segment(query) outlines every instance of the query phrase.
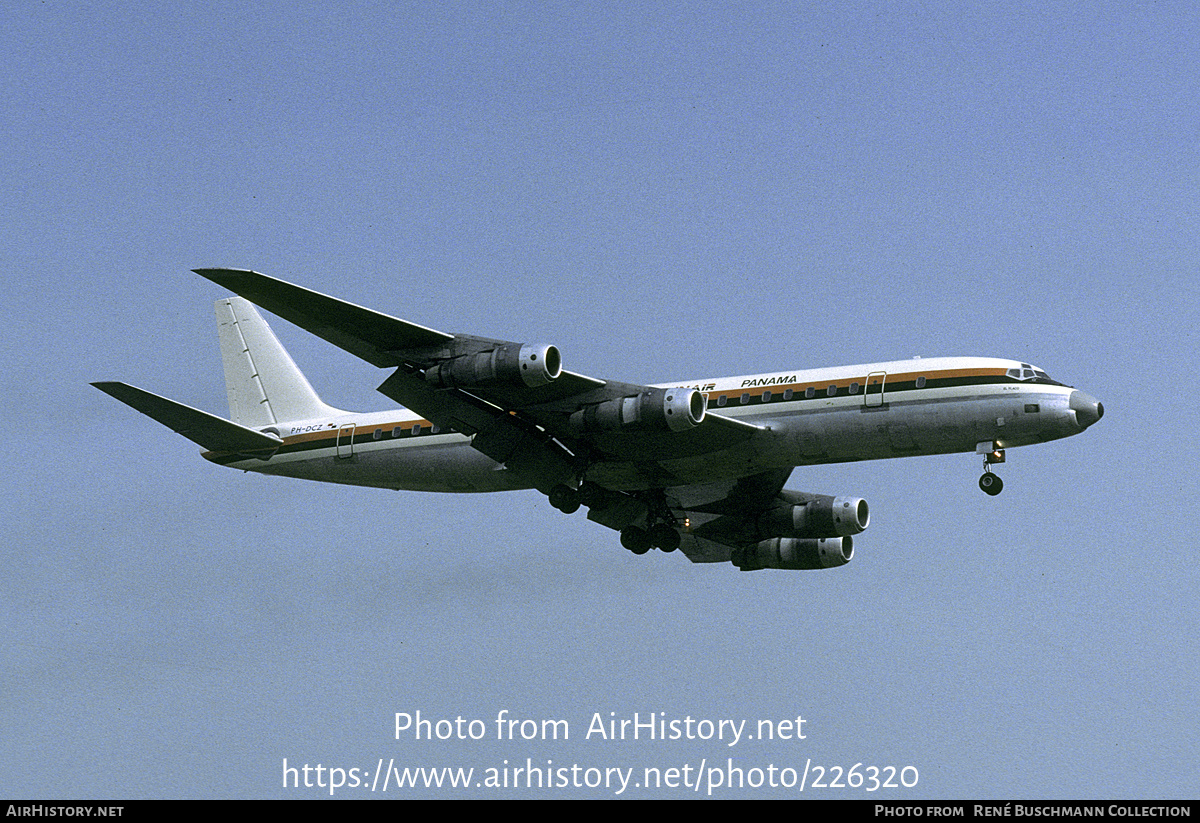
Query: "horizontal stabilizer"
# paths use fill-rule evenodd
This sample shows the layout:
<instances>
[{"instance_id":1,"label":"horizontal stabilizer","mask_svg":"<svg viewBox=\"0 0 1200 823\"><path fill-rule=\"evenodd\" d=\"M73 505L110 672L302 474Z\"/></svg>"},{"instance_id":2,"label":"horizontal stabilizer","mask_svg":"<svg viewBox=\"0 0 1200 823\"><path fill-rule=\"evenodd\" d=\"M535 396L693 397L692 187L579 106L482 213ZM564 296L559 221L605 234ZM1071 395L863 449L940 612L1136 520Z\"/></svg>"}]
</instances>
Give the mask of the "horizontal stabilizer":
<instances>
[{"instance_id":1,"label":"horizontal stabilizer","mask_svg":"<svg viewBox=\"0 0 1200 823\"><path fill-rule=\"evenodd\" d=\"M210 451L246 454L273 453L283 443L280 438L245 427L222 418L154 394L122 382L96 382L92 385Z\"/></svg>"}]
</instances>

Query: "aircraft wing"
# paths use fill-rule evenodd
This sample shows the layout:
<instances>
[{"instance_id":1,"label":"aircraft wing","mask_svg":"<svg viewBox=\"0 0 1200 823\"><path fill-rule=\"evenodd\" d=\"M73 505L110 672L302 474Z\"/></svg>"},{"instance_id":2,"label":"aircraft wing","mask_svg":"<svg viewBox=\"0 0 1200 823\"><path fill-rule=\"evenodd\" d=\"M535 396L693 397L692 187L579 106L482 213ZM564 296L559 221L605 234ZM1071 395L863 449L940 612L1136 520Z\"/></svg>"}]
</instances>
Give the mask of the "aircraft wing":
<instances>
[{"instance_id":1,"label":"aircraft wing","mask_svg":"<svg viewBox=\"0 0 1200 823\"><path fill-rule=\"evenodd\" d=\"M692 562L729 562L732 551L757 543L757 536L748 532L746 524L755 522L762 513L788 503L779 496L792 470L780 469L740 478L724 480L706 484L674 487L665 490L667 503L678 522L687 524L681 535L680 548Z\"/></svg>"},{"instance_id":2,"label":"aircraft wing","mask_svg":"<svg viewBox=\"0 0 1200 823\"><path fill-rule=\"evenodd\" d=\"M766 429L707 412L697 390L656 388L593 378L560 369L558 349L437 331L248 270L199 269L195 272L378 367L397 369L379 388L382 393L439 425L473 436L474 447L513 470L528 473L533 486L545 491L578 475L581 467L596 461L633 461L645 467L647 482L659 487L669 484L669 475L657 462L709 453L743 442Z\"/></svg>"},{"instance_id":3,"label":"aircraft wing","mask_svg":"<svg viewBox=\"0 0 1200 823\"><path fill-rule=\"evenodd\" d=\"M196 269L195 272L308 331L381 368L400 365L402 352L432 349L453 342L454 336L420 326L291 284L250 271L226 269Z\"/></svg>"},{"instance_id":4,"label":"aircraft wing","mask_svg":"<svg viewBox=\"0 0 1200 823\"><path fill-rule=\"evenodd\" d=\"M741 570L768 568L812 569L837 567L849 561L853 552L853 536L868 527L869 509L861 498L832 497L782 489L792 469L778 469L736 479L664 489L665 498L676 524L681 524L679 547L692 562L732 562Z\"/></svg>"}]
</instances>

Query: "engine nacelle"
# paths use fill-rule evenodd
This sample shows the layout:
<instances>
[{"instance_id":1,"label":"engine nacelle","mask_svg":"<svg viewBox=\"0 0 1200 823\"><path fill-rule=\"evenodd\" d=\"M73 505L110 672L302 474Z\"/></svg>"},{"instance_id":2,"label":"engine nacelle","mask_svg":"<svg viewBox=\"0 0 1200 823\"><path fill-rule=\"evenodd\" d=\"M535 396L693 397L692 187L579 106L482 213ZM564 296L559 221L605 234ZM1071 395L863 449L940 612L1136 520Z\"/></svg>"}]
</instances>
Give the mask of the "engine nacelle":
<instances>
[{"instance_id":1,"label":"engine nacelle","mask_svg":"<svg viewBox=\"0 0 1200 823\"><path fill-rule=\"evenodd\" d=\"M611 431L624 429L681 431L693 428L703 421L706 409L705 396L697 389L670 388L666 389L655 389L632 396L617 398L587 407L572 414L570 420L572 428L577 432L598 431Z\"/></svg>"},{"instance_id":2,"label":"engine nacelle","mask_svg":"<svg viewBox=\"0 0 1200 823\"><path fill-rule=\"evenodd\" d=\"M468 388L498 384L523 385L529 387L543 386L555 380L561 373L561 356L556 346L508 343L488 351L462 356L436 364L425 371L425 379L438 387L459 387Z\"/></svg>"},{"instance_id":3,"label":"engine nacelle","mask_svg":"<svg viewBox=\"0 0 1200 823\"><path fill-rule=\"evenodd\" d=\"M769 568L793 570L808 570L832 568L844 565L853 558L853 541L850 536L826 538L773 538L745 548L733 550L730 561L742 572Z\"/></svg>"},{"instance_id":4,"label":"engine nacelle","mask_svg":"<svg viewBox=\"0 0 1200 823\"><path fill-rule=\"evenodd\" d=\"M804 498L804 502L792 505L782 506L763 513L758 519L757 530L760 537L810 538L848 536L860 533L869 525L869 507L864 499L853 497L836 497L821 495L796 495ZM783 492L788 496L795 493Z\"/></svg>"}]
</instances>

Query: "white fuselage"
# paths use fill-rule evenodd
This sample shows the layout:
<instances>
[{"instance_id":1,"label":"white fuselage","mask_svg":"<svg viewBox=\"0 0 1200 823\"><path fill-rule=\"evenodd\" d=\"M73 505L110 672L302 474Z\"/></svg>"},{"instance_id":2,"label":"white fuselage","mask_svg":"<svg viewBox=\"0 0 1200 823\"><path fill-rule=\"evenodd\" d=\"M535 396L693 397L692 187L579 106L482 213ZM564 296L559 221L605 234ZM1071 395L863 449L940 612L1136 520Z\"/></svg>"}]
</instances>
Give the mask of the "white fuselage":
<instances>
[{"instance_id":1,"label":"white fuselage","mask_svg":"<svg viewBox=\"0 0 1200 823\"><path fill-rule=\"evenodd\" d=\"M958 357L920 359L811 370L797 370L666 384L698 389L706 395L708 412L754 424L761 429L733 448L656 460L657 484L666 472L672 485L702 482L792 466L971 451L984 442L1007 448L1054 440L1081 432L1103 412L1092 397L1056 382L1027 364L1003 359ZM283 446L267 460L206 452L207 459L245 470L324 481L385 488L443 492L496 491L527 487L511 471L471 447L469 436L439 429L412 411L402 410L344 415L258 428L283 438ZM600 462L588 467L588 478L608 488L628 490L648 487L644 461Z\"/></svg>"}]
</instances>

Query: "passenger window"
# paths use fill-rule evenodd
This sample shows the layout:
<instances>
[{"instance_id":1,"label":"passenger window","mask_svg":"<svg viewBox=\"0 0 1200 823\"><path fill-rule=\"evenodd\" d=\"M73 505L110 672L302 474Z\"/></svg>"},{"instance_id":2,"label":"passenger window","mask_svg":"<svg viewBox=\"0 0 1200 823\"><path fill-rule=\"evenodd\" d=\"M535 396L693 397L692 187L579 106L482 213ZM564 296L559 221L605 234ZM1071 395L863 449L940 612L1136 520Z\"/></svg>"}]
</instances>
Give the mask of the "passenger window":
<instances>
[{"instance_id":1,"label":"passenger window","mask_svg":"<svg viewBox=\"0 0 1200 823\"><path fill-rule=\"evenodd\" d=\"M727 402L727 395L720 395L717 400L718 407L722 407L726 406Z\"/></svg>"},{"instance_id":2,"label":"passenger window","mask_svg":"<svg viewBox=\"0 0 1200 823\"><path fill-rule=\"evenodd\" d=\"M926 383L926 376L918 376L916 380L916 388L920 389L925 387Z\"/></svg>"},{"instance_id":3,"label":"passenger window","mask_svg":"<svg viewBox=\"0 0 1200 823\"><path fill-rule=\"evenodd\" d=\"M422 428L420 424L413 424L411 434L414 436L420 435Z\"/></svg>"},{"instance_id":4,"label":"passenger window","mask_svg":"<svg viewBox=\"0 0 1200 823\"><path fill-rule=\"evenodd\" d=\"M761 398L764 403L770 402L772 395L771 391L768 390L763 392Z\"/></svg>"},{"instance_id":5,"label":"passenger window","mask_svg":"<svg viewBox=\"0 0 1200 823\"><path fill-rule=\"evenodd\" d=\"M792 399L793 395L793 389L786 389L783 394L783 399L786 401Z\"/></svg>"},{"instance_id":6,"label":"passenger window","mask_svg":"<svg viewBox=\"0 0 1200 823\"><path fill-rule=\"evenodd\" d=\"M856 395L859 391L860 385L856 382L851 382L849 389L849 393L852 395Z\"/></svg>"},{"instance_id":7,"label":"passenger window","mask_svg":"<svg viewBox=\"0 0 1200 823\"><path fill-rule=\"evenodd\" d=\"M812 399L815 395L815 388L810 386L806 388L805 393L805 397L808 399Z\"/></svg>"},{"instance_id":8,"label":"passenger window","mask_svg":"<svg viewBox=\"0 0 1200 823\"><path fill-rule=\"evenodd\" d=\"M402 427L396 426L392 431L392 437L397 438L401 435Z\"/></svg>"},{"instance_id":9,"label":"passenger window","mask_svg":"<svg viewBox=\"0 0 1200 823\"><path fill-rule=\"evenodd\" d=\"M382 436L383 432L382 428L377 428L373 434L373 440L380 440Z\"/></svg>"},{"instance_id":10,"label":"passenger window","mask_svg":"<svg viewBox=\"0 0 1200 823\"><path fill-rule=\"evenodd\" d=\"M827 396L832 397L836 396L837 392L837 388L836 384L830 384L827 389Z\"/></svg>"},{"instance_id":11,"label":"passenger window","mask_svg":"<svg viewBox=\"0 0 1200 823\"><path fill-rule=\"evenodd\" d=\"M743 393L741 397L740 403L744 405L749 403L750 399L750 393Z\"/></svg>"},{"instance_id":12,"label":"passenger window","mask_svg":"<svg viewBox=\"0 0 1200 823\"><path fill-rule=\"evenodd\" d=\"M1040 408L1039 404L1025 404L1024 409L1026 413L1040 413Z\"/></svg>"}]
</instances>

